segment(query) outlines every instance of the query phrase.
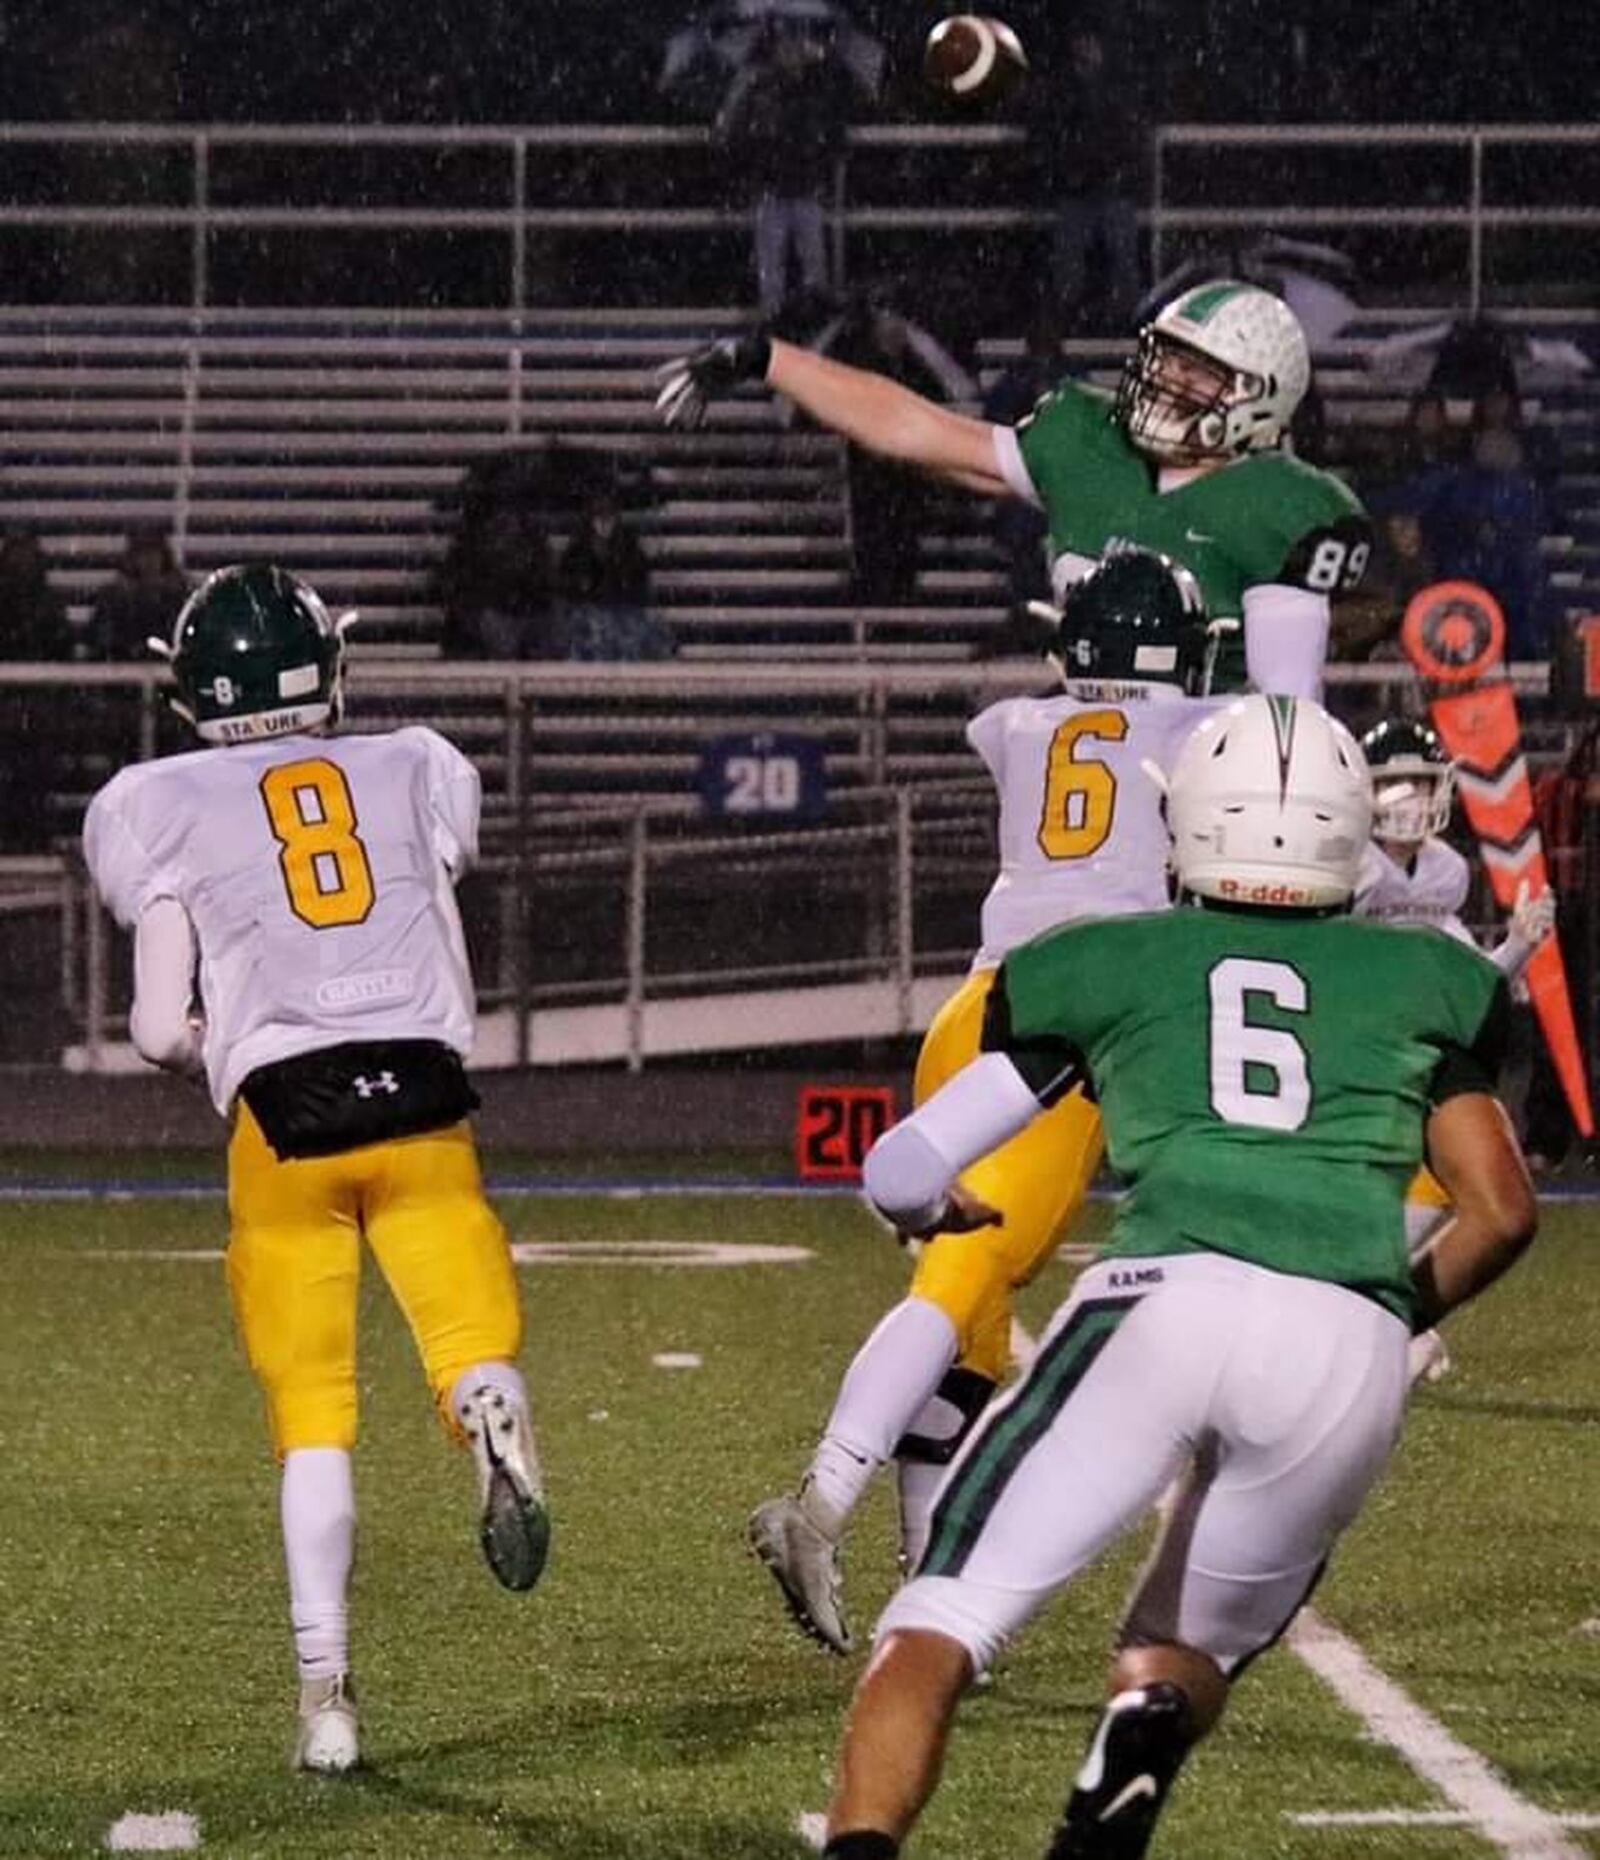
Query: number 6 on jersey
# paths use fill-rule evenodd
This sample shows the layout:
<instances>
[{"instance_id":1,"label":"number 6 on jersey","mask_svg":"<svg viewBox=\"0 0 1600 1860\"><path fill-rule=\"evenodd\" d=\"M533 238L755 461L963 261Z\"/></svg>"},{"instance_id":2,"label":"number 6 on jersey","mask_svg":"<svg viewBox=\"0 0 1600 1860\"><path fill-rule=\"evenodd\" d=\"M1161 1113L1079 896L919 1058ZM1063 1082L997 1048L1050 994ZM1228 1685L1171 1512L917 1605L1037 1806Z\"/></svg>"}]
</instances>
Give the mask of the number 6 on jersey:
<instances>
[{"instance_id":1,"label":"number 6 on jersey","mask_svg":"<svg viewBox=\"0 0 1600 1860\"><path fill-rule=\"evenodd\" d=\"M1282 1012L1304 1015L1310 1002L1305 980L1291 965L1275 961L1225 957L1210 970L1210 1096L1213 1109L1227 1122L1285 1131L1299 1130L1311 1111L1312 1091L1306 1050L1292 1032L1248 1020L1248 996L1263 996Z\"/></svg>"},{"instance_id":2,"label":"number 6 on jersey","mask_svg":"<svg viewBox=\"0 0 1600 1860\"><path fill-rule=\"evenodd\" d=\"M265 773L259 786L274 836L280 847L279 862L294 915L317 930L363 922L375 902L375 888L365 847L357 834L354 803L344 771L334 761L318 757L280 765Z\"/></svg>"}]
</instances>

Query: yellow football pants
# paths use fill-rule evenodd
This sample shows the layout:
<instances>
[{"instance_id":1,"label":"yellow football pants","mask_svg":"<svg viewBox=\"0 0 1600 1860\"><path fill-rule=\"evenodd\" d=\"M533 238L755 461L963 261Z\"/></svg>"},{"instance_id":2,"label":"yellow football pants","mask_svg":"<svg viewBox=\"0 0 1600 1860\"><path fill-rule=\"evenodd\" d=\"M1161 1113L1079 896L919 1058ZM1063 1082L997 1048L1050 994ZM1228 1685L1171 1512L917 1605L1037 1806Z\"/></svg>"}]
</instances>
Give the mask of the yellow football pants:
<instances>
[{"instance_id":1,"label":"yellow football pants","mask_svg":"<svg viewBox=\"0 0 1600 1860\"><path fill-rule=\"evenodd\" d=\"M228 1153L231 1235L226 1268L235 1317L248 1359L264 1393L275 1451L352 1445L357 1434L356 1322L361 1240L364 1235L410 1327L443 1421L454 1432L448 1397L456 1378L475 1363L514 1358L521 1341L521 1304L505 1232L484 1197L473 1137L466 1122L438 1131L358 1148L329 1158L279 1161L247 1106L240 1102Z\"/></svg>"},{"instance_id":2,"label":"yellow football pants","mask_svg":"<svg viewBox=\"0 0 1600 1860\"><path fill-rule=\"evenodd\" d=\"M1450 1196L1428 1167L1424 1166L1419 1168L1407 1186L1405 1198L1407 1204L1428 1207L1443 1210L1452 1206Z\"/></svg>"},{"instance_id":3,"label":"yellow football pants","mask_svg":"<svg viewBox=\"0 0 1600 1860\"><path fill-rule=\"evenodd\" d=\"M910 1293L938 1305L958 1331L961 1366L999 1382L1010 1368L1011 1292L1035 1277L1082 1206L1104 1148L1099 1109L1076 1088L1017 1135L963 1172L962 1184L1002 1213L1005 1224L962 1234L939 1234L921 1248ZM918 1105L979 1054L985 1004L995 976L993 970L975 972L941 1008L922 1042L914 1077L913 1099Z\"/></svg>"}]
</instances>

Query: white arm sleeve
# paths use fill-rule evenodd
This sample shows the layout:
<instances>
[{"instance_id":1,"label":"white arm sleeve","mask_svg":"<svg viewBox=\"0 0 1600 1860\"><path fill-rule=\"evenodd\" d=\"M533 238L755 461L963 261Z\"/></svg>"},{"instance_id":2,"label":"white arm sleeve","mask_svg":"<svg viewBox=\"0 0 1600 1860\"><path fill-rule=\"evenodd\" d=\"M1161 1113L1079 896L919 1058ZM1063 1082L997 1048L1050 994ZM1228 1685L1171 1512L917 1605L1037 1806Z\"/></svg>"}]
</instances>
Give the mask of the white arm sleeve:
<instances>
[{"instance_id":1,"label":"white arm sleeve","mask_svg":"<svg viewBox=\"0 0 1600 1860\"><path fill-rule=\"evenodd\" d=\"M1251 685L1259 692L1319 698L1330 629L1330 603L1324 594L1282 584L1263 584L1245 590L1242 601L1247 672Z\"/></svg>"},{"instance_id":2,"label":"white arm sleeve","mask_svg":"<svg viewBox=\"0 0 1600 1860\"><path fill-rule=\"evenodd\" d=\"M995 425L991 429L996 468L1000 476L1016 496L1041 509L1043 504L1023 457L1016 429L1010 426Z\"/></svg>"},{"instance_id":3,"label":"white arm sleeve","mask_svg":"<svg viewBox=\"0 0 1600 1860\"><path fill-rule=\"evenodd\" d=\"M962 1069L907 1119L894 1126L871 1147L863 1171L863 1189L869 1201L891 1224L911 1230L931 1224L943 1207L951 1187L963 1169L1027 1126L1043 1107L1007 1055L986 1052Z\"/></svg>"},{"instance_id":4,"label":"white arm sleeve","mask_svg":"<svg viewBox=\"0 0 1600 1860\"><path fill-rule=\"evenodd\" d=\"M458 879L477 860L481 793L480 779L476 767L449 742L431 730L424 731L429 759L430 791L435 847L453 880Z\"/></svg>"},{"instance_id":5,"label":"white arm sleeve","mask_svg":"<svg viewBox=\"0 0 1600 1860\"><path fill-rule=\"evenodd\" d=\"M1487 952L1489 959L1509 981L1515 981L1522 973L1534 952L1534 947L1526 943L1514 931L1508 933L1499 945Z\"/></svg>"},{"instance_id":6,"label":"white arm sleeve","mask_svg":"<svg viewBox=\"0 0 1600 1860\"><path fill-rule=\"evenodd\" d=\"M196 946L193 927L186 911L176 899L163 897L152 900L142 911L135 930L134 963L134 998L130 1015L130 1031L135 1047L148 1062L169 1070L192 1073L201 1069L199 1032L189 1017Z\"/></svg>"}]
</instances>

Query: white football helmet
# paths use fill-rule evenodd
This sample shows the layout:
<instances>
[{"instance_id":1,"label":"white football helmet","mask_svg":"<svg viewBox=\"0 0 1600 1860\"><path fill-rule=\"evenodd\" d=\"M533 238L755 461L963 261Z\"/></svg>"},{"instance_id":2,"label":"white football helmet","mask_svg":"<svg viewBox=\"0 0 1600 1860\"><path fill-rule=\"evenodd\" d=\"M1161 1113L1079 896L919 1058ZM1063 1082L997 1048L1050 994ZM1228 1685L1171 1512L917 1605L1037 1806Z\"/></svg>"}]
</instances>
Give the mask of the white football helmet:
<instances>
[{"instance_id":1,"label":"white football helmet","mask_svg":"<svg viewBox=\"0 0 1600 1860\"><path fill-rule=\"evenodd\" d=\"M1142 328L1120 383L1115 413L1135 447L1166 464L1191 464L1279 446L1310 383L1310 357L1299 319L1282 300L1262 288L1230 280L1215 280L1183 292Z\"/></svg>"},{"instance_id":2,"label":"white football helmet","mask_svg":"<svg viewBox=\"0 0 1600 1860\"><path fill-rule=\"evenodd\" d=\"M1361 749L1349 731L1313 700L1250 694L1203 720L1186 740L1174 764L1168 786L1168 823L1173 842L1173 863L1181 890L1231 903L1307 909L1340 905L1352 896L1372 817L1371 779Z\"/></svg>"}]
</instances>

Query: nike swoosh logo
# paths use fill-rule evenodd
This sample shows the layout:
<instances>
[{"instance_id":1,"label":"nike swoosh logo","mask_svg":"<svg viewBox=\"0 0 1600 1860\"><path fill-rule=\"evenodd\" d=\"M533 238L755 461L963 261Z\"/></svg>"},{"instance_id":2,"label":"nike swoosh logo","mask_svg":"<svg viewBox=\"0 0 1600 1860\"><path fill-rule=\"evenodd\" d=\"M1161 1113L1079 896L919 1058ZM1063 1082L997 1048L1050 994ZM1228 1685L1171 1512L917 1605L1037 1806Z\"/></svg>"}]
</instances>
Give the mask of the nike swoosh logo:
<instances>
[{"instance_id":1,"label":"nike swoosh logo","mask_svg":"<svg viewBox=\"0 0 1600 1860\"><path fill-rule=\"evenodd\" d=\"M1191 528L1187 528L1185 534L1188 541L1198 544L1210 543L1216 541L1213 536L1198 532Z\"/></svg>"},{"instance_id":2,"label":"nike swoosh logo","mask_svg":"<svg viewBox=\"0 0 1600 1860\"><path fill-rule=\"evenodd\" d=\"M1150 1774L1142 1774L1127 1785L1097 1818L1103 1824L1111 1819L1133 1802L1147 1796L1153 1800L1158 1794L1156 1782Z\"/></svg>"}]
</instances>

